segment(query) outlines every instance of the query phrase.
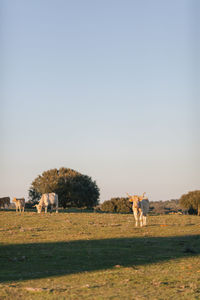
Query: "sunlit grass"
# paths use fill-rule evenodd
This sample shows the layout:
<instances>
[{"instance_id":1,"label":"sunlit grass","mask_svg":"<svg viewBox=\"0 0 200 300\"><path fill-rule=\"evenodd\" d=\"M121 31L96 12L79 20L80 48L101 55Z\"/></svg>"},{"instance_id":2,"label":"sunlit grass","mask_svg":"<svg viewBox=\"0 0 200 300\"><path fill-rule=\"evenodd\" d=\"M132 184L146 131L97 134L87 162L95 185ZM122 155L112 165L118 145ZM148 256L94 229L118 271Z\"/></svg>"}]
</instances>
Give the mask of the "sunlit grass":
<instances>
[{"instance_id":1,"label":"sunlit grass","mask_svg":"<svg viewBox=\"0 0 200 300\"><path fill-rule=\"evenodd\" d=\"M3 211L0 214L0 236L1 242L0 255L0 278L1 282L0 291L0 299L92 299L200 299L200 262L199 258L200 250L200 218L196 216L170 215L162 216L152 216L148 218L148 226L143 228L134 228L133 215L118 214L78 213L74 212L66 213L39 215L34 212L19 213Z\"/></svg>"}]
</instances>

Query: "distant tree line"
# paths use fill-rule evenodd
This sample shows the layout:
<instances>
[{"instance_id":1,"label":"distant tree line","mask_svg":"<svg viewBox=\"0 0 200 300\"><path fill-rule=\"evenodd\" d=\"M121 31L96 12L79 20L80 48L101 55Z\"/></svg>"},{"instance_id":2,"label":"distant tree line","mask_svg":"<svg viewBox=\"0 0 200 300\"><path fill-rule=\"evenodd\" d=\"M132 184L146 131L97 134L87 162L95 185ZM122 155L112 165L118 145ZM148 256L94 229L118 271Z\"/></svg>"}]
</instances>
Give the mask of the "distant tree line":
<instances>
[{"instance_id":1,"label":"distant tree line","mask_svg":"<svg viewBox=\"0 0 200 300\"><path fill-rule=\"evenodd\" d=\"M112 198L109 200L105 201L101 204L98 207L99 210L105 212L112 212L128 213L132 213L132 203L130 203L128 198L123 198L115 197L117 198ZM181 211L182 211L181 207L179 203L179 200L176 200L172 199L174 200L160 201L150 201L150 213L153 214L167 214L171 212L177 213Z\"/></svg>"},{"instance_id":2,"label":"distant tree line","mask_svg":"<svg viewBox=\"0 0 200 300\"><path fill-rule=\"evenodd\" d=\"M179 213L183 213L196 214L200 215L200 191L194 191L187 194L182 195L180 199L175 199L164 201L150 201L150 213L153 214L160 214ZM105 212L112 212L128 213L132 212L132 206L128 199L129 198L123 198L115 197L117 198L112 198L109 200L105 201L100 205L98 207L99 210Z\"/></svg>"},{"instance_id":3,"label":"distant tree line","mask_svg":"<svg viewBox=\"0 0 200 300\"><path fill-rule=\"evenodd\" d=\"M63 208L74 207L82 208L83 207L91 208L95 207L99 210L105 212L128 213L132 213L132 205L127 197L116 197L106 201L99 205L99 198L100 192L96 182L91 179L91 177L82 174L72 169L62 167L59 169L51 169L43 172L42 175L38 175L33 181L29 190L29 198L28 205L32 206L38 202L42 194L54 192L58 194L59 202L59 206L62 206ZM183 195L179 200L159 201L150 201L150 212L153 214L166 214L172 212L186 211L191 214L196 214L200 215L200 190L196 190Z\"/></svg>"}]
</instances>

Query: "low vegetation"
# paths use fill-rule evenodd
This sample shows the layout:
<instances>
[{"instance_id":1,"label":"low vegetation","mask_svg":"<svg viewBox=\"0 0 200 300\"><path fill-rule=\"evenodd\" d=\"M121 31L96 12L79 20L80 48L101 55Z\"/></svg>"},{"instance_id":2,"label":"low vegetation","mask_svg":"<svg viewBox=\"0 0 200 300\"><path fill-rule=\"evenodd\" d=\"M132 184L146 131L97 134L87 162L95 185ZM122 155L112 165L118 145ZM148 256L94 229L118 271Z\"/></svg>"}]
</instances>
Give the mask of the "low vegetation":
<instances>
[{"instance_id":1,"label":"low vegetation","mask_svg":"<svg viewBox=\"0 0 200 300\"><path fill-rule=\"evenodd\" d=\"M180 205L179 200L170 200L166 201L155 201L157 202L150 201L150 214L153 215L162 214L177 213L182 212L180 213L185 213L185 209ZM121 198L117 197L119 198L113 198L109 200L104 202L100 205L96 209L103 212L110 212L115 213L113 212L128 213L132 213L132 203L130 203L128 198Z\"/></svg>"},{"instance_id":2,"label":"low vegetation","mask_svg":"<svg viewBox=\"0 0 200 300\"><path fill-rule=\"evenodd\" d=\"M195 190L197 191L191 191L186 194L183 194L180 199L175 199L164 201L150 201L150 214L153 215L161 214L180 213L186 214L187 213L192 214L196 214L200 215L200 190ZM105 201L95 209L105 212L110 212L131 213L132 211L132 206L128 198L118 197L114 198L110 198L112 199Z\"/></svg>"},{"instance_id":3,"label":"low vegetation","mask_svg":"<svg viewBox=\"0 0 200 300\"><path fill-rule=\"evenodd\" d=\"M199 264L200 254L200 239L199 230L200 220L199 216L181 215L167 215L149 216L148 221L148 227L135 228L133 216L129 214L92 213L63 211L58 214L52 213L38 215L36 212L15 213L14 211L0 211L0 238L1 242L0 251L0 299L200 299L200 268Z\"/></svg>"},{"instance_id":4,"label":"low vegetation","mask_svg":"<svg viewBox=\"0 0 200 300\"><path fill-rule=\"evenodd\" d=\"M197 191L191 191L186 194L183 194L180 199L180 204L187 209L190 210L196 211L196 212L200 217L200 190L195 190Z\"/></svg>"},{"instance_id":5,"label":"low vegetation","mask_svg":"<svg viewBox=\"0 0 200 300\"><path fill-rule=\"evenodd\" d=\"M105 201L100 205L98 207L99 210L103 212L109 212L116 213L114 212L127 213L131 213L132 211L132 204L130 203L128 198L122 198L116 197L118 198L112 198L109 200Z\"/></svg>"}]
</instances>

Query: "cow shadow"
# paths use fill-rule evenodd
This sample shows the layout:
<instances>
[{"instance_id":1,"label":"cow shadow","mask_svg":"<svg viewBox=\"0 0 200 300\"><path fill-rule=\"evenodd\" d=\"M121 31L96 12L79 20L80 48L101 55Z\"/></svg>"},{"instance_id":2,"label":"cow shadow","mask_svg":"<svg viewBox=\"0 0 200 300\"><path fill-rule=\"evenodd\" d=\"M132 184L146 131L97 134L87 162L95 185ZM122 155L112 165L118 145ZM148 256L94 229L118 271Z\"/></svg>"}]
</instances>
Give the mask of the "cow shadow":
<instances>
[{"instance_id":1,"label":"cow shadow","mask_svg":"<svg viewBox=\"0 0 200 300\"><path fill-rule=\"evenodd\" d=\"M200 254L200 235L192 235L190 236L169 237L117 238L110 239L88 240L67 241L60 242L38 243L17 244L5 245L0 245L0 282L17 281L42 278L93 271L109 269L116 266L130 267L134 268L138 266L166 261L185 257L196 256Z\"/></svg>"}]
</instances>

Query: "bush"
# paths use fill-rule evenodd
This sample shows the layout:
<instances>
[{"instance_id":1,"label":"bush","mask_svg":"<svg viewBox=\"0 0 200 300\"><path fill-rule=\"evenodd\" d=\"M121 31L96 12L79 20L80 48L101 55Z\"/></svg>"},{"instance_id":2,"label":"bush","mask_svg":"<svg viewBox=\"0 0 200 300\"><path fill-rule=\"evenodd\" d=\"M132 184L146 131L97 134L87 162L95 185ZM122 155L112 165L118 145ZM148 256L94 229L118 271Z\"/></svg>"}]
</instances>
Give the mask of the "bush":
<instances>
[{"instance_id":1,"label":"bush","mask_svg":"<svg viewBox=\"0 0 200 300\"><path fill-rule=\"evenodd\" d=\"M128 213L132 212L132 206L128 199L129 198L110 198L112 199L103 202L100 206L100 210L106 212L110 212L115 213L113 212L124 213Z\"/></svg>"},{"instance_id":2,"label":"bush","mask_svg":"<svg viewBox=\"0 0 200 300\"><path fill-rule=\"evenodd\" d=\"M30 200L26 202L25 205L25 209L32 209L34 205L38 203L38 201L30 201Z\"/></svg>"},{"instance_id":3,"label":"bush","mask_svg":"<svg viewBox=\"0 0 200 300\"><path fill-rule=\"evenodd\" d=\"M197 191L191 191L186 194L183 194L180 199L180 203L182 207L188 210L188 212L194 214L196 212L200 217L200 190L195 190Z\"/></svg>"}]
</instances>

